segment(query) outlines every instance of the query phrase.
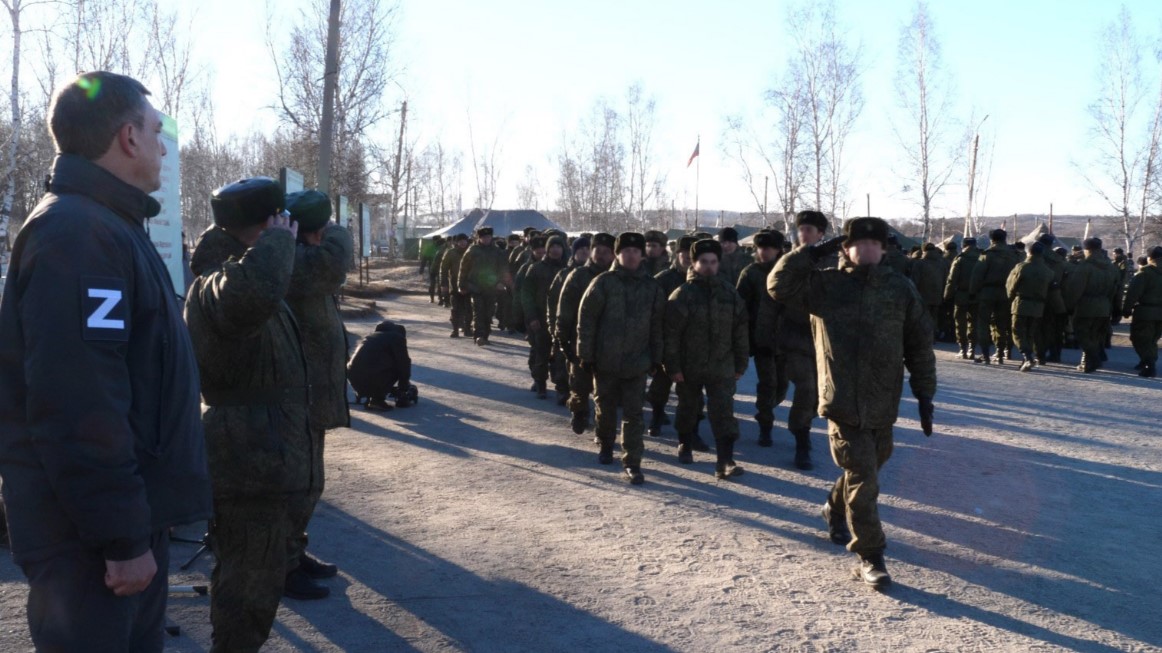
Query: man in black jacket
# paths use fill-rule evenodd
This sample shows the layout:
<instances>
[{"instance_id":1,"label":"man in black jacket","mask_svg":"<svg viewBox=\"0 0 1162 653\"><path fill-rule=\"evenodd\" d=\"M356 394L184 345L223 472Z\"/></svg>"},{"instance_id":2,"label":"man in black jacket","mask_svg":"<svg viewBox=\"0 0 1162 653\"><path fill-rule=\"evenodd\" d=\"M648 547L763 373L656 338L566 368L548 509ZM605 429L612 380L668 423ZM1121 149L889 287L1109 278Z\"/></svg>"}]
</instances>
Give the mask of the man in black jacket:
<instances>
[{"instance_id":1,"label":"man in black jacket","mask_svg":"<svg viewBox=\"0 0 1162 653\"><path fill-rule=\"evenodd\" d=\"M397 406L402 408L412 404L408 395L411 373L411 361L407 346L406 328L386 319L376 327L375 331L364 338L353 353L347 367L348 378L359 402L367 397L367 409L387 411L392 409L385 403L388 395L394 393L397 398Z\"/></svg>"},{"instance_id":2,"label":"man in black jacket","mask_svg":"<svg viewBox=\"0 0 1162 653\"><path fill-rule=\"evenodd\" d=\"M157 215L161 205L147 194L160 188L161 159L167 152L160 141L161 117L145 97L149 93L138 81L108 72L83 73L55 94L48 122L58 152L48 189L16 240L0 313L0 464L14 557L30 581L28 612L32 641L37 650L85 650L162 651L167 586L168 527L209 518L210 496L195 357L171 281L143 226L144 219Z\"/></svg>"}]
</instances>

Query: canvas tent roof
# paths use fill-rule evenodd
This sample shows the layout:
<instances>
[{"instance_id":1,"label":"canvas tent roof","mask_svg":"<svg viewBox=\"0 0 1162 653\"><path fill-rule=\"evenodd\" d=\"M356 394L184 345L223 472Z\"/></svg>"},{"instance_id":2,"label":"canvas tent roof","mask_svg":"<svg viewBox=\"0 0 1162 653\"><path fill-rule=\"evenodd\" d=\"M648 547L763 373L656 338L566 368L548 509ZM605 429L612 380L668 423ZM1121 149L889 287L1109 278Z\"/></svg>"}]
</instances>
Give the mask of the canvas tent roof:
<instances>
[{"instance_id":1,"label":"canvas tent roof","mask_svg":"<svg viewBox=\"0 0 1162 653\"><path fill-rule=\"evenodd\" d=\"M525 227L533 227L541 231L552 229L564 230L537 210L499 210L473 209L459 221L425 235L426 240L438 235L442 236L463 233L471 236L477 227L488 226L493 228L495 235L506 236L515 233L522 233Z\"/></svg>"},{"instance_id":2,"label":"canvas tent roof","mask_svg":"<svg viewBox=\"0 0 1162 653\"><path fill-rule=\"evenodd\" d=\"M1050 233L1048 226L1042 221L1027 235L1019 239L1027 245L1030 245L1035 242L1044 234ZM1070 249L1075 245L1081 245L1081 239L1069 237L1060 237L1055 235L1054 238L1053 248L1062 247Z\"/></svg>"}]
</instances>

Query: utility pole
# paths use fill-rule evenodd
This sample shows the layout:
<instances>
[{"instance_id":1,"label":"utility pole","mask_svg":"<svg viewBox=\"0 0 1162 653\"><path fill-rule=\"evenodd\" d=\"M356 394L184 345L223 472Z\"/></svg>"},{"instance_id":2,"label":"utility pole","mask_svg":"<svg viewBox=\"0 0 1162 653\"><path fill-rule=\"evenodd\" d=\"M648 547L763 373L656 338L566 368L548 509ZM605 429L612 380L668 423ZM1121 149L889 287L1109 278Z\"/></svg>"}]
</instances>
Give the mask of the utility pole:
<instances>
[{"instance_id":1,"label":"utility pole","mask_svg":"<svg viewBox=\"0 0 1162 653\"><path fill-rule=\"evenodd\" d=\"M764 197L762 207L763 224L766 228L769 224L767 214L768 191L769 187L769 174L764 177Z\"/></svg>"},{"instance_id":2,"label":"utility pole","mask_svg":"<svg viewBox=\"0 0 1162 653\"><path fill-rule=\"evenodd\" d=\"M328 34L324 78L324 94L320 130L319 145L320 149L316 179L318 191L329 195L333 144L333 108L337 82L337 52L339 36L340 0L331 0L328 24Z\"/></svg>"},{"instance_id":3,"label":"utility pole","mask_svg":"<svg viewBox=\"0 0 1162 653\"><path fill-rule=\"evenodd\" d=\"M968 203L965 220L964 232L963 236L967 237L971 235L970 230L972 227L972 217L975 186L975 173L979 144L979 129L989 116L986 115L977 126L974 137L968 179Z\"/></svg>"},{"instance_id":4,"label":"utility pole","mask_svg":"<svg viewBox=\"0 0 1162 653\"><path fill-rule=\"evenodd\" d=\"M407 106L407 100L402 101L400 133L392 178L392 209L390 221L391 228L393 233L397 222L397 217L399 205L398 194L402 171L401 167L402 151L406 124ZM389 256L394 258L395 254L395 242L392 238L389 247Z\"/></svg>"}]
</instances>

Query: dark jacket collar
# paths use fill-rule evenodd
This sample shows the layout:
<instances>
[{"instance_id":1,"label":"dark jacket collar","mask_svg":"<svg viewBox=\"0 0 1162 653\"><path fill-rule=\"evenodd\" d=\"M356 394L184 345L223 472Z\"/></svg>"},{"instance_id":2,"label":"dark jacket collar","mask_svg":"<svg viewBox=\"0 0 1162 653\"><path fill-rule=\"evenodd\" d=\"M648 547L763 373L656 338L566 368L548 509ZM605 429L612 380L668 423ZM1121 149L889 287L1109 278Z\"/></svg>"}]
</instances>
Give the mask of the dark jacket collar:
<instances>
[{"instance_id":1,"label":"dark jacket collar","mask_svg":"<svg viewBox=\"0 0 1162 653\"><path fill-rule=\"evenodd\" d=\"M126 183L107 170L79 156L66 154L59 154L54 162L48 190L55 194L78 194L88 197L105 206L118 215L132 220L140 224L144 219L156 216L161 208L157 200L140 190Z\"/></svg>"}]
</instances>

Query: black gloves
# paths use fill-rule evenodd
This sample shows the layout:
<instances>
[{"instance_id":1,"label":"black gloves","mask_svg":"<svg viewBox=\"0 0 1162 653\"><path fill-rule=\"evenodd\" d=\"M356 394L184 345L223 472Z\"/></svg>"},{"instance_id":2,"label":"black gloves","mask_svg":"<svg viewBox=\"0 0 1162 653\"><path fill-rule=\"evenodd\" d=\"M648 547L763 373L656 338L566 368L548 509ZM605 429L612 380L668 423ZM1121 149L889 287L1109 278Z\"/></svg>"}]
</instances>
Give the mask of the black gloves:
<instances>
[{"instance_id":1,"label":"black gloves","mask_svg":"<svg viewBox=\"0 0 1162 653\"><path fill-rule=\"evenodd\" d=\"M933 432L933 426L934 406L932 398L920 395L917 399L919 407L919 413L922 431L926 436L930 436Z\"/></svg>"},{"instance_id":2,"label":"black gloves","mask_svg":"<svg viewBox=\"0 0 1162 653\"><path fill-rule=\"evenodd\" d=\"M837 236L808 247L808 253L813 261L818 261L832 254L839 252L842 248L842 244L845 239L845 236Z\"/></svg>"}]
</instances>

